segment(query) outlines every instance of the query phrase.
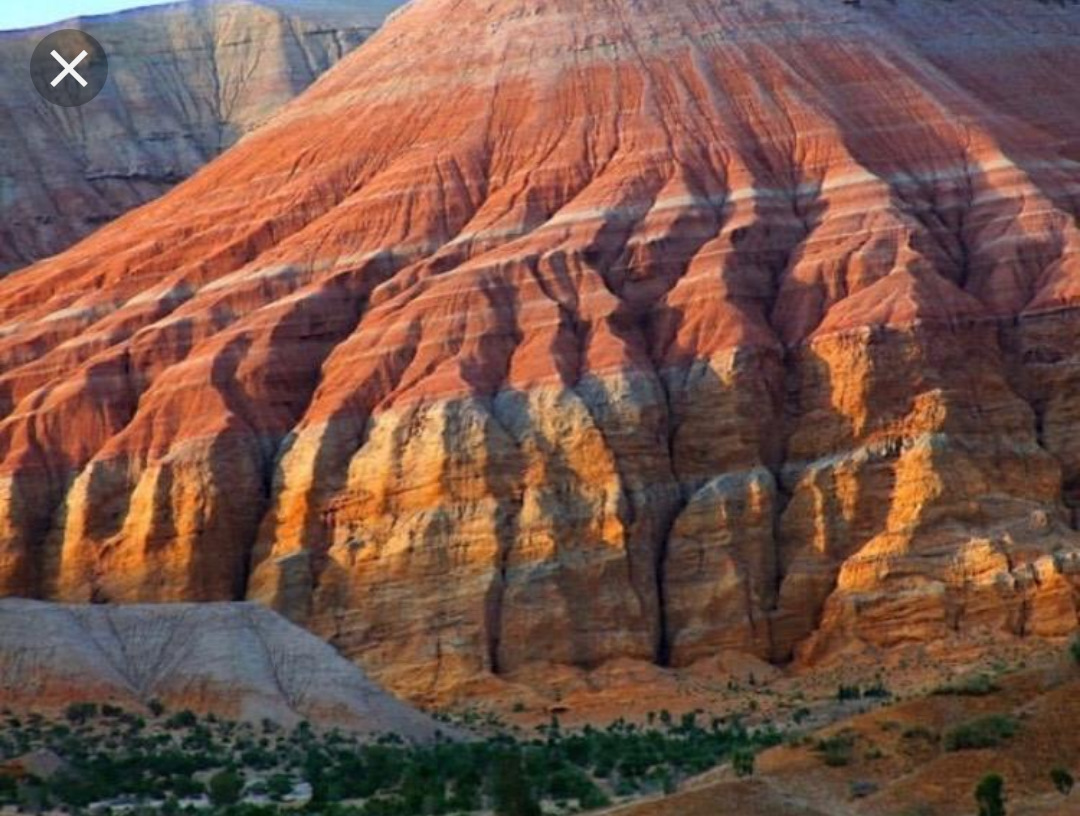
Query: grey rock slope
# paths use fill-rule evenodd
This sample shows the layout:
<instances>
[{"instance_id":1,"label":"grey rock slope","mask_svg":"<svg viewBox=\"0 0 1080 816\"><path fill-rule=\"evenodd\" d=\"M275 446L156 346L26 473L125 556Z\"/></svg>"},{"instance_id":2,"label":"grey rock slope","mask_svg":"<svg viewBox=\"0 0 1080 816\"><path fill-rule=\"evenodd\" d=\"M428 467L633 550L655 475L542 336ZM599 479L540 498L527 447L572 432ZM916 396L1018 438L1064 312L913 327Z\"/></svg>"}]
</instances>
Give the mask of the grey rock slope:
<instances>
[{"instance_id":1,"label":"grey rock slope","mask_svg":"<svg viewBox=\"0 0 1080 816\"><path fill-rule=\"evenodd\" d=\"M42 28L0 33L0 275L60 251L108 221L170 189L264 121L370 35L396 3L392 0L197 0L69 21ZM34 48L44 34L63 27L78 27L101 41L110 58L110 80L100 96L77 110L52 106L38 97L29 83L28 64Z\"/></svg>"},{"instance_id":2,"label":"grey rock slope","mask_svg":"<svg viewBox=\"0 0 1080 816\"><path fill-rule=\"evenodd\" d=\"M440 726L432 719L381 690L328 644L259 605L240 603L113 606L64 605L0 598L0 705L16 709L51 710L76 702L111 702L131 706L159 699L171 709L189 708L235 719L260 720L264 717L286 725L305 719L324 726L335 726L363 733L395 733L412 740L432 739Z\"/></svg>"}]
</instances>

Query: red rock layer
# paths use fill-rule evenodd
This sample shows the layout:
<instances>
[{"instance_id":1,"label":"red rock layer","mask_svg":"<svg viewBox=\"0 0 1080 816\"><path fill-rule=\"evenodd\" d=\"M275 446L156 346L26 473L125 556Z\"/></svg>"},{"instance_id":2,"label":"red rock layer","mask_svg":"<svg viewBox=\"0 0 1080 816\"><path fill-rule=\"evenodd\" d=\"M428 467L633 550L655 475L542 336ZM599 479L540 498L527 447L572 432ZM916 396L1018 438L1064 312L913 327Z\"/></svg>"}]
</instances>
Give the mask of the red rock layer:
<instances>
[{"instance_id":1,"label":"red rock layer","mask_svg":"<svg viewBox=\"0 0 1080 816\"><path fill-rule=\"evenodd\" d=\"M417 698L550 663L590 667L618 657L686 664L726 648L783 661L987 628L1013 635L1058 634L1076 628L1080 542L1072 510L1080 496L1080 450L1070 433L1080 382L1076 355L1080 189L1079 10L1010 0L723 3L718 0L418 0L283 114L162 200L131 214L70 251L0 283L0 592L73 600L260 599L324 635L394 688Z\"/></svg>"}]
</instances>

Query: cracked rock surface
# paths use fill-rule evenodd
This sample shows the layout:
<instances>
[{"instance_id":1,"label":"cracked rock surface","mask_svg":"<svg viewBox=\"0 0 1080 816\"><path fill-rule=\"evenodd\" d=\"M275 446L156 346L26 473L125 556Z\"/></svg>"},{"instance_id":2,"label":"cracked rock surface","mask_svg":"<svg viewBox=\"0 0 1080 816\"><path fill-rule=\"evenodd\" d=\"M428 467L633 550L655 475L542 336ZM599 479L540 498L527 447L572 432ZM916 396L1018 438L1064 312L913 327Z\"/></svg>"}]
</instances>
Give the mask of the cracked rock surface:
<instances>
[{"instance_id":1,"label":"cracked rock surface","mask_svg":"<svg viewBox=\"0 0 1080 816\"><path fill-rule=\"evenodd\" d=\"M416 0L293 104L179 188L63 253L0 283L0 592L49 599L110 602L260 600L322 635L396 691L424 701L558 666L588 669L626 658L681 667L725 649L803 665L876 649L992 631L1004 638L1062 635L1077 628L1080 478L1080 83L1080 7L1001 0L818 2L784 0Z\"/></svg>"}]
</instances>

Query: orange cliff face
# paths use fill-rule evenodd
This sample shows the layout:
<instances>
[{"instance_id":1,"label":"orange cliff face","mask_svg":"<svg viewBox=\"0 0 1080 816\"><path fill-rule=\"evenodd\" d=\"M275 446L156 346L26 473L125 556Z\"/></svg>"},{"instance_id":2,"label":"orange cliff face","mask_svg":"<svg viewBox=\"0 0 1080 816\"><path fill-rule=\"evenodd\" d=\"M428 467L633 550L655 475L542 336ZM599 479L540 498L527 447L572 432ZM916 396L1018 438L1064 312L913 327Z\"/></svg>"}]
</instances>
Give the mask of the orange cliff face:
<instances>
[{"instance_id":1,"label":"orange cliff face","mask_svg":"<svg viewBox=\"0 0 1080 816\"><path fill-rule=\"evenodd\" d=\"M516 678L551 665L591 668L617 657L684 666L724 649L809 662L864 649L992 631L1004 637L1065 634L1077 626L1080 548L1073 508L1079 503L1080 273L1080 10L1011 0L832 3L791 0L418 0L281 114L172 193L0 286L0 593L73 601L261 600L325 636L391 688L421 700L494 676Z\"/></svg>"}]
</instances>

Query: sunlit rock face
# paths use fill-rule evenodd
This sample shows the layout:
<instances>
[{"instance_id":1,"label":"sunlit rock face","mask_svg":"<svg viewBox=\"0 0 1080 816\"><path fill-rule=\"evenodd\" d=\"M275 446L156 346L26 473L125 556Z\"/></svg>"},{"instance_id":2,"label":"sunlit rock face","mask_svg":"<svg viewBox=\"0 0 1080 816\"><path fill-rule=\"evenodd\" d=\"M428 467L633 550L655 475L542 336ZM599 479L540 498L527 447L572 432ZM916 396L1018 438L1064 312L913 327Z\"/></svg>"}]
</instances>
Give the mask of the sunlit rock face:
<instances>
[{"instance_id":1,"label":"sunlit rock face","mask_svg":"<svg viewBox=\"0 0 1080 816\"><path fill-rule=\"evenodd\" d=\"M0 275L60 251L116 217L163 194L263 122L370 35L396 3L391 0L190 0L178 3L68 21L43 28L0 33ZM53 106L37 96L28 78L28 66L35 47L48 32L66 27L87 31L101 42L109 58L110 78L102 93L90 104L72 109Z\"/></svg>"},{"instance_id":2,"label":"sunlit rock face","mask_svg":"<svg viewBox=\"0 0 1080 816\"><path fill-rule=\"evenodd\" d=\"M806 664L865 649L991 631L1006 637L1061 634L1076 628L1080 545L1074 510L1080 500L1078 255L1080 180L1080 9L1012 0L815 2L804 0L416 0L296 102L191 180L61 255L0 282L0 592L55 599L125 601L258 599L326 637L390 687L421 700L555 666L595 667L618 657L684 666L726 649Z\"/></svg>"}]
</instances>

